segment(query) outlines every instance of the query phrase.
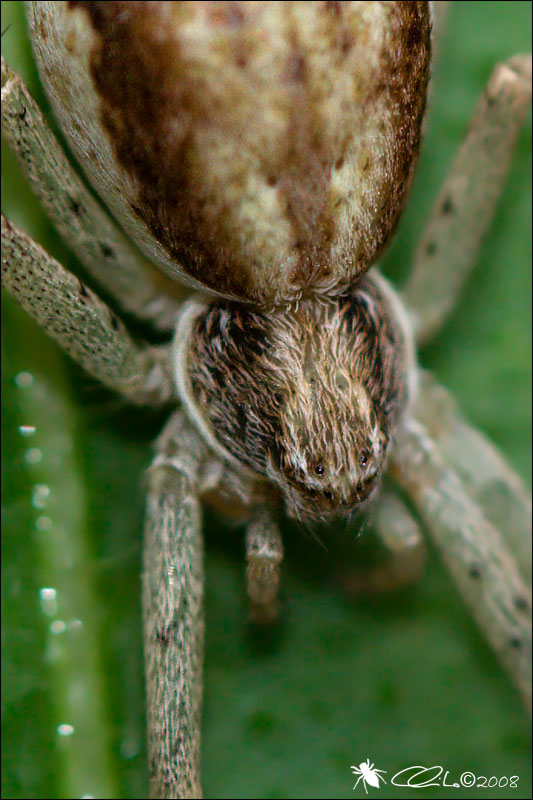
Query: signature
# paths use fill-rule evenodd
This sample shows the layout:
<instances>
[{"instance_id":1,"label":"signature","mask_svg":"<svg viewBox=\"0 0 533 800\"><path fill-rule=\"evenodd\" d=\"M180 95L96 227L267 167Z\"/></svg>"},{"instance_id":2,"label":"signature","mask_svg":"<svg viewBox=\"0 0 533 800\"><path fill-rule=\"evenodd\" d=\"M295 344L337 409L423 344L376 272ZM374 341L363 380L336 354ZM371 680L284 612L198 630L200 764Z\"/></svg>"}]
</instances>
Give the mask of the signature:
<instances>
[{"instance_id":1,"label":"signature","mask_svg":"<svg viewBox=\"0 0 533 800\"><path fill-rule=\"evenodd\" d=\"M450 788L468 788L472 787L481 788L491 788L507 786L514 788L518 787L519 776L514 775L509 777L503 776L499 779L495 776L488 777L481 775L477 776L469 771L462 773L458 782L454 781L449 782L449 771L439 765L429 766L416 765L405 768L396 773L390 780L390 784L404 788L425 788L435 786L440 786Z\"/></svg>"}]
</instances>

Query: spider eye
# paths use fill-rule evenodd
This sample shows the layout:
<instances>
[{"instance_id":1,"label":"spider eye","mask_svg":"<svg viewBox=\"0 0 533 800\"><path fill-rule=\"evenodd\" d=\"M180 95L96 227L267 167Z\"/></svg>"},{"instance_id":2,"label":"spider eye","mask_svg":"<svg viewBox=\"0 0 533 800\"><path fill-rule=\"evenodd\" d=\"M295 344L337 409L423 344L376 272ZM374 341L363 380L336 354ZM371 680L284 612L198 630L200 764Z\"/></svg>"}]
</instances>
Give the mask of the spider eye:
<instances>
[{"instance_id":1,"label":"spider eye","mask_svg":"<svg viewBox=\"0 0 533 800\"><path fill-rule=\"evenodd\" d=\"M315 473L320 477L324 475L325 470L323 465L322 464L318 464L315 468Z\"/></svg>"},{"instance_id":2,"label":"spider eye","mask_svg":"<svg viewBox=\"0 0 533 800\"><path fill-rule=\"evenodd\" d=\"M367 466L368 460L368 455L366 452L362 454L360 458L360 464L363 468Z\"/></svg>"}]
</instances>

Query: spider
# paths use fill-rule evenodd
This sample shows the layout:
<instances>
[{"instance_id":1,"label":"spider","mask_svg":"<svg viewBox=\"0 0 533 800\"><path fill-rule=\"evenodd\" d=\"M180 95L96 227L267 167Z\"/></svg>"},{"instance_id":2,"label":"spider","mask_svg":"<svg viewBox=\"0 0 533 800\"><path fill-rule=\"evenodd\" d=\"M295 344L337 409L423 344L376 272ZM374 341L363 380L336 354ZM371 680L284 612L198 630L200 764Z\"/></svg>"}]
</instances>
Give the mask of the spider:
<instances>
[{"instance_id":1,"label":"spider","mask_svg":"<svg viewBox=\"0 0 533 800\"><path fill-rule=\"evenodd\" d=\"M375 768L374 764L371 764L369 758L365 762L361 762L358 767L353 765L350 767L353 773L358 776L354 788L354 790L362 779L366 794L368 792L366 785L367 781L372 786L379 789L379 781L386 782L382 774L384 771Z\"/></svg>"},{"instance_id":2,"label":"spider","mask_svg":"<svg viewBox=\"0 0 533 800\"><path fill-rule=\"evenodd\" d=\"M474 581L476 577L475 575L471 575L471 576ZM320 464L316 464L317 468L321 466ZM318 471L317 474L319 478L320 476L318 475Z\"/></svg>"}]
</instances>

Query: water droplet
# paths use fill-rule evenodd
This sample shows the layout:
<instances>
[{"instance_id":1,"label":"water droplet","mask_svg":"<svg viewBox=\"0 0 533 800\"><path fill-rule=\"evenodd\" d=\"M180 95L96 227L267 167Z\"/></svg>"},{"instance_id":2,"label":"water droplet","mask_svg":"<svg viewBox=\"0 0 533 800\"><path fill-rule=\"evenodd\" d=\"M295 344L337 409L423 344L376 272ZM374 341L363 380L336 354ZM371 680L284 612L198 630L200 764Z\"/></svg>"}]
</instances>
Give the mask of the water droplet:
<instances>
[{"instance_id":1,"label":"water droplet","mask_svg":"<svg viewBox=\"0 0 533 800\"><path fill-rule=\"evenodd\" d=\"M15 383L17 387L21 388L25 388L32 385L34 380L32 375L29 373L24 371L17 374L15 378Z\"/></svg>"},{"instance_id":2,"label":"water droplet","mask_svg":"<svg viewBox=\"0 0 533 800\"><path fill-rule=\"evenodd\" d=\"M41 608L43 612L49 616L54 616L57 612L57 592L54 588L50 588L42 588L39 593L40 595Z\"/></svg>"},{"instance_id":3,"label":"water droplet","mask_svg":"<svg viewBox=\"0 0 533 800\"><path fill-rule=\"evenodd\" d=\"M36 426L26 425L20 425L18 429L20 434L26 437L32 436L36 431Z\"/></svg>"},{"instance_id":4,"label":"water droplet","mask_svg":"<svg viewBox=\"0 0 533 800\"><path fill-rule=\"evenodd\" d=\"M35 464L41 461L42 457L42 451L38 448L31 448L26 452L25 457L26 461L31 464Z\"/></svg>"},{"instance_id":5,"label":"water droplet","mask_svg":"<svg viewBox=\"0 0 533 800\"><path fill-rule=\"evenodd\" d=\"M74 733L74 729L75 730L73 726L69 724L60 724L57 729L57 733L61 736L70 736Z\"/></svg>"},{"instance_id":6,"label":"water droplet","mask_svg":"<svg viewBox=\"0 0 533 800\"><path fill-rule=\"evenodd\" d=\"M83 624L82 620L78 619L74 619L74 620L69 621L67 626L69 630L77 632L83 628Z\"/></svg>"},{"instance_id":7,"label":"water droplet","mask_svg":"<svg viewBox=\"0 0 533 800\"><path fill-rule=\"evenodd\" d=\"M130 759L136 756L140 752L140 748L138 740L134 738L126 738L121 742L120 747L120 755L125 759Z\"/></svg>"},{"instance_id":8,"label":"water droplet","mask_svg":"<svg viewBox=\"0 0 533 800\"><path fill-rule=\"evenodd\" d=\"M56 620L51 623L50 628L50 632L57 635L62 633L66 630L67 626L63 620Z\"/></svg>"},{"instance_id":9,"label":"water droplet","mask_svg":"<svg viewBox=\"0 0 533 800\"><path fill-rule=\"evenodd\" d=\"M32 504L37 508L44 508L47 500L50 494L50 489L48 486L40 484L36 484L33 489L32 498Z\"/></svg>"},{"instance_id":10,"label":"water droplet","mask_svg":"<svg viewBox=\"0 0 533 800\"><path fill-rule=\"evenodd\" d=\"M50 530L53 526L53 522L49 517L45 516L39 516L35 523L35 527L40 531L45 531Z\"/></svg>"}]
</instances>

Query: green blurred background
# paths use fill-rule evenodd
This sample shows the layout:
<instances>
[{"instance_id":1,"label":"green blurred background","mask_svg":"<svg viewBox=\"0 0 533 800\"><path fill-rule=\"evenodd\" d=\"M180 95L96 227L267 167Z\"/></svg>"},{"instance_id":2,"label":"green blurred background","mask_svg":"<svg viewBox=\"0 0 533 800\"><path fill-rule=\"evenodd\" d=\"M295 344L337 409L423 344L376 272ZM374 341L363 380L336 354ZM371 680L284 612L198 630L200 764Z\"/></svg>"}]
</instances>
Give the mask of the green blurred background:
<instances>
[{"instance_id":1,"label":"green blurred background","mask_svg":"<svg viewBox=\"0 0 533 800\"><path fill-rule=\"evenodd\" d=\"M369 555L370 530L356 543L355 531L319 531L326 548L287 522L283 621L269 632L252 631L246 621L242 534L206 514L207 562L207 630L203 754L204 790L207 797L308 798L364 797L362 781L354 793L350 766L368 758L389 774L413 764L443 765L456 780L463 771L486 776L520 776L513 797L530 797L529 726L519 699L474 626L435 555L430 553L426 574L418 584L391 596L369 599L347 597L336 577L341 566ZM143 693L139 584L143 503L142 472L149 463L151 443L165 420L161 413L132 411L82 373L5 297L2 318L3 437L2 638L2 796L11 798L146 797ZM491 436L530 485L531 340L530 120L522 135L508 183L468 288L437 342L421 354L421 360L453 392L468 418ZM404 276L418 235L465 128L470 112L495 62L531 47L531 6L530 2L453 3L437 69L426 140L409 208L384 262L388 275ZM2 148L2 208L71 269L77 266L44 218L3 143ZM22 2L2 2L3 53L46 109L25 33ZM509 789L457 789L461 797L508 796ZM420 797L420 791L380 787L379 797ZM451 789L426 788L424 797L448 797ZM24 381L20 373L32 374L33 382L24 388ZM55 587L56 597L40 591Z\"/></svg>"}]
</instances>

